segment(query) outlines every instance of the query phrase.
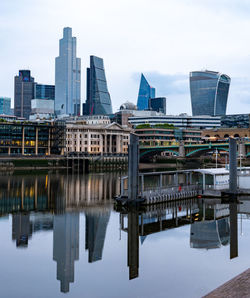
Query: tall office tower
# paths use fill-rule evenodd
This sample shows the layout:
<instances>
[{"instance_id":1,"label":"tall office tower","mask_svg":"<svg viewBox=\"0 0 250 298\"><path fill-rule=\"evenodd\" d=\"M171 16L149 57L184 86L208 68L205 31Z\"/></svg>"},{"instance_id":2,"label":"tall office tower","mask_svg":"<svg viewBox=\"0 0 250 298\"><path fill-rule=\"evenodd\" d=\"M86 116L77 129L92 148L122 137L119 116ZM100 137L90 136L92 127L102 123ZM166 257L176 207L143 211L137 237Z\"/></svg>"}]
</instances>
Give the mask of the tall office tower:
<instances>
[{"instance_id":1,"label":"tall office tower","mask_svg":"<svg viewBox=\"0 0 250 298\"><path fill-rule=\"evenodd\" d=\"M68 115L80 115L80 100L81 70L81 59L76 57L76 37L72 37L72 29L67 27L63 31L63 37L60 41L59 54L55 61L55 111L57 115L67 114Z\"/></svg>"},{"instance_id":2,"label":"tall office tower","mask_svg":"<svg viewBox=\"0 0 250 298\"><path fill-rule=\"evenodd\" d=\"M0 114L9 115L11 115L11 98L5 97L1 97L0 95Z\"/></svg>"},{"instance_id":3,"label":"tall office tower","mask_svg":"<svg viewBox=\"0 0 250 298\"><path fill-rule=\"evenodd\" d=\"M214 116L225 115L226 113L227 102L230 83L231 80L229 76L217 72L205 70L206 71L198 71L190 72L190 90L191 96L192 112L193 116L206 115Z\"/></svg>"},{"instance_id":4,"label":"tall office tower","mask_svg":"<svg viewBox=\"0 0 250 298\"><path fill-rule=\"evenodd\" d=\"M15 76L14 83L14 115L18 117L23 117L27 119L28 119L31 112L31 101L34 97L34 79L30 74L30 70L20 70L18 76Z\"/></svg>"},{"instance_id":5,"label":"tall office tower","mask_svg":"<svg viewBox=\"0 0 250 298\"><path fill-rule=\"evenodd\" d=\"M106 233L106 231L110 216L110 212L104 212L102 213L86 213L85 217L86 219L85 245L85 249L88 250L88 262L90 262L91 263L102 259L102 252L103 250Z\"/></svg>"},{"instance_id":6,"label":"tall office tower","mask_svg":"<svg viewBox=\"0 0 250 298\"><path fill-rule=\"evenodd\" d=\"M32 228L30 222L30 217L29 213L16 213L12 215L12 240L16 240L16 247L28 247L28 240L32 234Z\"/></svg>"},{"instance_id":7,"label":"tall office tower","mask_svg":"<svg viewBox=\"0 0 250 298\"><path fill-rule=\"evenodd\" d=\"M164 97L158 97L156 98L149 98L149 109L157 112L162 112L160 113L166 114L166 98Z\"/></svg>"},{"instance_id":8,"label":"tall office tower","mask_svg":"<svg viewBox=\"0 0 250 298\"><path fill-rule=\"evenodd\" d=\"M90 56L90 68L87 68L87 95L86 104L83 108L86 115L101 115L112 114L112 105L110 95L108 91L107 84L104 67L103 59L95 56Z\"/></svg>"},{"instance_id":9,"label":"tall office tower","mask_svg":"<svg viewBox=\"0 0 250 298\"><path fill-rule=\"evenodd\" d=\"M137 105L137 109L140 110L147 110L149 107L149 98L155 98L155 88L151 87L143 74L141 74L141 78L139 90Z\"/></svg>"},{"instance_id":10,"label":"tall office tower","mask_svg":"<svg viewBox=\"0 0 250 298\"><path fill-rule=\"evenodd\" d=\"M74 262L79 259L79 213L63 213L65 214L55 215L54 217L54 221L53 225L54 229L53 236L53 258L57 263L57 280L60 280L61 284L61 292L65 293L69 292L69 284L74 282Z\"/></svg>"},{"instance_id":11,"label":"tall office tower","mask_svg":"<svg viewBox=\"0 0 250 298\"><path fill-rule=\"evenodd\" d=\"M43 99L54 100L55 98L55 86L53 85L47 85L39 84L35 84L35 97L33 98L39 99Z\"/></svg>"}]
</instances>

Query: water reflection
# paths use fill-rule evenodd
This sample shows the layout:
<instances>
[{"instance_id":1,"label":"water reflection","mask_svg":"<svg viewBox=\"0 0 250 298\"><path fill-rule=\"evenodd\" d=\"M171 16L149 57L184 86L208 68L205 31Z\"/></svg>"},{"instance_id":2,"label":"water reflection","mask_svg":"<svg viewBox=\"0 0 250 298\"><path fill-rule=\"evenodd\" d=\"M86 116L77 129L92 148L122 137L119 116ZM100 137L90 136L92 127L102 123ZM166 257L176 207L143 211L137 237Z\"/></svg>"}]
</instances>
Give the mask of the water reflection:
<instances>
[{"instance_id":1,"label":"water reflection","mask_svg":"<svg viewBox=\"0 0 250 298\"><path fill-rule=\"evenodd\" d=\"M42 231L53 232L53 257L56 274L53 278L57 283L63 293L69 292L75 280L75 269L77 262L81 260L84 250L79 246L83 243L91 268L104 263L100 260L107 258L104 248L107 243L108 225L112 222L118 231L119 226L117 221L110 221L113 215L113 197L119 193L119 180L117 176L112 174L83 176L79 175L69 175L53 173L44 176L3 176L0 180L1 191L0 196L0 216L12 215L12 238L17 249L23 248L27 249L33 235ZM127 248L126 252L127 256L121 256L127 259L128 271L127 275L129 280L139 278L139 260L140 250L147 249L147 244L151 242L154 234L158 234L159 238L167 236L163 231L187 228L189 240L185 238L188 249L193 251L219 249L230 245L230 258L238 257L238 233L237 214L250 214L250 201L245 201L241 204L231 203L222 205L221 200L201 199L187 199L182 201L172 202L138 209L134 208L129 209L121 208L116 210L116 216L120 218L120 229L122 234L126 234ZM78 241L81 235L85 236L84 240ZM109 245L109 251L113 244ZM156 252L152 250L152 255ZM96 262L96 266L91 264ZM141 263L146 261L142 259Z\"/></svg>"}]
</instances>

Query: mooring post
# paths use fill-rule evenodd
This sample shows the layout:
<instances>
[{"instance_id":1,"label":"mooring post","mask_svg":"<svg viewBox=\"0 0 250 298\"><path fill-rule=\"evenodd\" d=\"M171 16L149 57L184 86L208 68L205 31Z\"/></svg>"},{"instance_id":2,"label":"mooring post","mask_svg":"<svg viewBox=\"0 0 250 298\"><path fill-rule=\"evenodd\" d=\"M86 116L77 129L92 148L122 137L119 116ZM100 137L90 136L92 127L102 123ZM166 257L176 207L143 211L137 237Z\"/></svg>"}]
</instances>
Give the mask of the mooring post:
<instances>
[{"instance_id":1,"label":"mooring post","mask_svg":"<svg viewBox=\"0 0 250 298\"><path fill-rule=\"evenodd\" d=\"M232 138L229 138L229 192L232 194L236 194L237 192L237 146L236 139Z\"/></svg>"},{"instance_id":2,"label":"mooring post","mask_svg":"<svg viewBox=\"0 0 250 298\"><path fill-rule=\"evenodd\" d=\"M138 184L139 164L139 138L138 136L134 134L130 134L129 154L128 167L128 199L131 200L136 200L138 195Z\"/></svg>"}]
</instances>

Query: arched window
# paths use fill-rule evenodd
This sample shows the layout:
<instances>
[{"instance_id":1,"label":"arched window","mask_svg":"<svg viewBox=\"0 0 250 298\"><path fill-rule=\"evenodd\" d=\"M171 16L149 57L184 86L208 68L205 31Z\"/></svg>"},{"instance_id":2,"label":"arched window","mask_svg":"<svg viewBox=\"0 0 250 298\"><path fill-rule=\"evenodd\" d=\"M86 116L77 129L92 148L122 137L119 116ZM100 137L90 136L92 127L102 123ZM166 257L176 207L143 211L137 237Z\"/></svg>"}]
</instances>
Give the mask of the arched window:
<instances>
[{"instance_id":1,"label":"arched window","mask_svg":"<svg viewBox=\"0 0 250 298\"><path fill-rule=\"evenodd\" d=\"M240 137L239 134L235 134L234 136L235 138L239 138Z\"/></svg>"},{"instance_id":2,"label":"arched window","mask_svg":"<svg viewBox=\"0 0 250 298\"><path fill-rule=\"evenodd\" d=\"M224 138L229 138L229 136L230 135L226 134L225 133Z\"/></svg>"}]
</instances>

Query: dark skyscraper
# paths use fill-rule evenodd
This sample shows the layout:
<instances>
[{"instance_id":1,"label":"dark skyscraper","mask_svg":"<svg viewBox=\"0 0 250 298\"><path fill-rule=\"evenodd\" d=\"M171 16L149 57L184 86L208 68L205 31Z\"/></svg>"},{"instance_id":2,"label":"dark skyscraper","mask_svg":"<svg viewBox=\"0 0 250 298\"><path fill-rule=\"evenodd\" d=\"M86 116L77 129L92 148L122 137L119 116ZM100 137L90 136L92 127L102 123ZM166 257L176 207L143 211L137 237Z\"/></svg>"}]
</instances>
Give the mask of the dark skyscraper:
<instances>
[{"instance_id":1,"label":"dark skyscraper","mask_svg":"<svg viewBox=\"0 0 250 298\"><path fill-rule=\"evenodd\" d=\"M227 102L230 83L231 80L229 76L218 72L210 71L195 71L190 73L190 87L192 108L192 112L193 116L206 115L214 116L225 115L226 113Z\"/></svg>"},{"instance_id":2,"label":"dark skyscraper","mask_svg":"<svg viewBox=\"0 0 250 298\"><path fill-rule=\"evenodd\" d=\"M156 98L149 98L149 109L157 112L161 112L165 114L166 114L166 98L164 97L158 97Z\"/></svg>"},{"instance_id":3,"label":"dark skyscraper","mask_svg":"<svg viewBox=\"0 0 250 298\"><path fill-rule=\"evenodd\" d=\"M110 216L110 212L105 212L107 213L93 213L95 214L90 213L86 213L86 218L85 249L89 251L88 259L89 263L94 262L102 259L102 252L103 250L106 233L106 231Z\"/></svg>"},{"instance_id":4,"label":"dark skyscraper","mask_svg":"<svg viewBox=\"0 0 250 298\"><path fill-rule=\"evenodd\" d=\"M14 83L14 115L18 117L23 117L27 119L28 119L30 114L31 114L31 101L34 97L34 79L30 74L30 70L20 70L18 76L15 76Z\"/></svg>"},{"instance_id":5,"label":"dark skyscraper","mask_svg":"<svg viewBox=\"0 0 250 298\"><path fill-rule=\"evenodd\" d=\"M137 109L140 110L147 110L149 107L149 98L155 98L155 88L151 87L143 74L141 74L141 78L139 90L137 105Z\"/></svg>"},{"instance_id":6,"label":"dark skyscraper","mask_svg":"<svg viewBox=\"0 0 250 298\"><path fill-rule=\"evenodd\" d=\"M95 56L90 56L90 68L87 68L87 94L86 105L83 112L87 115L101 115L112 114L112 107L110 95L108 91L107 84L104 67L103 59Z\"/></svg>"},{"instance_id":7,"label":"dark skyscraper","mask_svg":"<svg viewBox=\"0 0 250 298\"><path fill-rule=\"evenodd\" d=\"M55 86L53 85L47 85L39 84L35 84L35 93L34 98L39 99L43 99L54 100L55 98Z\"/></svg>"},{"instance_id":8,"label":"dark skyscraper","mask_svg":"<svg viewBox=\"0 0 250 298\"><path fill-rule=\"evenodd\" d=\"M79 259L79 213L67 213L63 214L54 216L54 222L53 245L53 258L57 263L57 278L61 283L61 292L65 293L69 292L69 284L74 282L74 262Z\"/></svg>"}]
</instances>

